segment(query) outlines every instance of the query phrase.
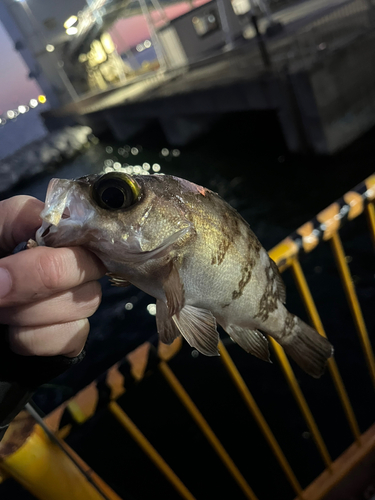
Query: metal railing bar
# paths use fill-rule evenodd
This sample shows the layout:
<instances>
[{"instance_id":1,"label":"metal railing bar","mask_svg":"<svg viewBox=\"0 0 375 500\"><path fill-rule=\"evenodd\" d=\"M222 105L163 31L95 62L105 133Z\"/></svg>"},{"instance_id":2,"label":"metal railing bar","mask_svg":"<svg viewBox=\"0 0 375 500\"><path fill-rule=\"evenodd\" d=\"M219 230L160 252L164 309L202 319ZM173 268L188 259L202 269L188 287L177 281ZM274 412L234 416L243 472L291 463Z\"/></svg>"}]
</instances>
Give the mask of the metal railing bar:
<instances>
[{"instance_id":1,"label":"metal railing bar","mask_svg":"<svg viewBox=\"0 0 375 500\"><path fill-rule=\"evenodd\" d=\"M368 222L371 237L374 248L375 248L375 208L373 203L369 203L366 207L365 210Z\"/></svg>"},{"instance_id":2,"label":"metal railing bar","mask_svg":"<svg viewBox=\"0 0 375 500\"><path fill-rule=\"evenodd\" d=\"M327 337L314 301L301 266L298 260L294 259L292 263L292 271L307 311L315 328L322 336ZM337 392L342 404L345 414L354 437L358 444L360 444L360 430L352 407L342 379L335 361L332 356L328 361L328 367Z\"/></svg>"},{"instance_id":3,"label":"metal railing bar","mask_svg":"<svg viewBox=\"0 0 375 500\"><path fill-rule=\"evenodd\" d=\"M124 411L115 401L111 401L108 405L108 408L121 425L125 428L140 447L156 466L165 476L184 499L189 500L195 500L195 498L170 467L142 433Z\"/></svg>"},{"instance_id":4,"label":"metal railing bar","mask_svg":"<svg viewBox=\"0 0 375 500\"><path fill-rule=\"evenodd\" d=\"M270 428L255 401L232 359L226 349L223 343L220 340L219 345L219 349L223 363L249 409L261 430L264 436L285 474L292 487L298 496L299 499L304 500L302 489L295 475L284 454Z\"/></svg>"},{"instance_id":5,"label":"metal railing bar","mask_svg":"<svg viewBox=\"0 0 375 500\"><path fill-rule=\"evenodd\" d=\"M329 206L310 221L306 223L295 232L275 246L270 252L271 257L282 271L290 265L292 257L296 257L301 253L307 253L311 251L318 245L321 240L328 240L334 232L340 229L346 222L360 215L364 210L366 206L375 200L375 173L363 181L341 198Z\"/></svg>"},{"instance_id":6,"label":"metal railing bar","mask_svg":"<svg viewBox=\"0 0 375 500\"><path fill-rule=\"evenodd\" d=\"M295 399L296 399L297 403L310 430L323 461L328 469L331 469L332 460L322 437L313 416L301 390L291 366L283 349L279 344L270 337L268 338L270 340L285 376Z\"/></svg>"},{"instance_id":7,"label":"metal railing bar","mask_svg":"<svg viewBox=\"0 0 375 500\"><path fill-rule=\"evenodd\" d=\"M346 261L345 255L341 239L337 231L332 234L331 241L332 249L342 281L345 292L354 321L359 337L364 354L368 367L370 373L370 377L375 388L375 362L373 350L369 338L367 330L362 313L350 272L349 267Z\"/></svg>"},{"instance_id":8,"label":"metal railing bar","mask_svg":"<svg viewBox=\"0 0 375 500\"><path fill-rule=\"evenodd\" d=\"M203 416L181 384L167 363L163 361L158 365L160 370L166 380L178 397L192 417L220 458L239 486L247 498L251 500L257 500L257 497L219 440L212 430Z\"/></svg>"}]
</instances>

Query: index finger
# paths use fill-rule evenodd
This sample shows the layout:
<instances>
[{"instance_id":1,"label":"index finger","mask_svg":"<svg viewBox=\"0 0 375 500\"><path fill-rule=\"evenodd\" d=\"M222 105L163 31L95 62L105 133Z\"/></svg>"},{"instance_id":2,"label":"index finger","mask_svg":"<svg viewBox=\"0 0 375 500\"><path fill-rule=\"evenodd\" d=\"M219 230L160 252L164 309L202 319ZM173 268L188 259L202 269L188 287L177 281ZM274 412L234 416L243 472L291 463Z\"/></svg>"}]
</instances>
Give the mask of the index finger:
<instances>
[{"instance_id":1,"label":"index finger","mask_svg":"<svg viewBox=\"0 0 375 500\"><path fill-rule=\"evenodd\" d=\"M106 272L105 267L95 255L81 247L61 248L37 247L0 259L0 276L2 280L0 291L6 292L5 279L10 278L9 289L0 299L0 307L10 306L33 302L77 286L83 283L101 278Z\"/></svg>"},{"instance_id":2,"label":"index finger","mask_svg":"<svg viewBox=\"0 0 375 500\"><path fill-rule=\"evenodd\" d=\"M36 230L42 225L42 220L40 217L40 213L44 207L44 203L30 196L16 196L0 202L0 257L8 254L20 243L34 237Z\"/></svg>"}]
</instances>

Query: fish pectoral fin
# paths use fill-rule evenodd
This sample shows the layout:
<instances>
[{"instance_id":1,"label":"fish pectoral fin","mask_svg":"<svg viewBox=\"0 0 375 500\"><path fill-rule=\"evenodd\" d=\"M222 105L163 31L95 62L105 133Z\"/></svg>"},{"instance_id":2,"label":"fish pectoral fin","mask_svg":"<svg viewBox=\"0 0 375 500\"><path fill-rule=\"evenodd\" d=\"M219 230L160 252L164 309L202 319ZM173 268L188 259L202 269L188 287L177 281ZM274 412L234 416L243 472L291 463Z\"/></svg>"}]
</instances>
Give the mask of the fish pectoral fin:
<instances>
[{"instance_id":1,"label":"fish pectoral fin","mask_svg":"<svg viewBox=\"0 0 375 500\"><path fill-rule=\"evenodd\" d=\"M184 338L185 338L189 345L195 348L201 353L208 356L215 356L219 355L218 347L219 335L216 326L216 322L215 318L209 310L198 308L193 306L185 305L177 315L174 315L172 319Z\"/></svg>"},{"instance_id":2,"label":"fish pectoral fin","mask_svg":"<svg viewBox=\"0 0 375 500\"><path fill-rule=\"evenodd\" d=\"M126 279L116 275L112 273L106 273L107 277L108 276L110 281L113 286L122 287L127 287L131 285L131 283L127 280Z\"/></svg>"},{"instance_id":3,"label":"fish pectoral fin","mask_svg":"<svg viewBox=\"0 0 375 500\"><path fill-rule=\"evenodd\" d=\"M271 362L270 357L268 342L267 338L263 334L257 330L253 330L240 327L233 325L228 326L225 330L234 341L247 352L265 361Z\"/></svg>"},{"instance_id":4,"label":"fish pectoral fin","mask_svg":"<svg viewBox=\"0 0 375 500\"><path fill-rule=\"evenodd\" d=\"M275 277L278 295L279 300L284 304L286 303L286 288L281 276L280 272L276 263L270 258L271 266L274 272L274 277Z\"/></svg>"},{"instance_id":5,"label":"fish pectoral fin","mask_svg":"<svg viewBox=\"0 0 375 500\"><path fill-rule=\"evenodd\" d=\"M175 263L171 260L169 264L170 269L169 273L166 279L163 283L163 287L166 297L167 301L167 305L170 317L171 317L181 311L184 306L185 298L184 288L180 278L178 270Z\"/></svg>"},{"instance_id":6,"label":"fish pectoral fin","mask_svg":"<svg viewBox=\"0 0 375 500\"><path fill-rule=\"evenodd\" d=\"M156 318L157 328L159 336L160 341L168 345L172 343L176 338L180 336L180 332L170 316L167 306L160 300L156 300Z\"/></svg>"}]
</instances>

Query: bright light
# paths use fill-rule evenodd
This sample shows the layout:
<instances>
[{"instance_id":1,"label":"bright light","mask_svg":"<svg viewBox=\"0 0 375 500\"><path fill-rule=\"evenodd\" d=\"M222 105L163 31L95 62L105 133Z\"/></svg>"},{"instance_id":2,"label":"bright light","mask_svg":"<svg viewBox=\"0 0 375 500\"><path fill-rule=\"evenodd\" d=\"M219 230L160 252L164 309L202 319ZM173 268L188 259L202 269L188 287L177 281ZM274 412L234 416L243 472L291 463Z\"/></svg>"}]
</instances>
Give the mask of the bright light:
<instances>
[{"instance_id":1,"label":"bright light","mask_svg":"<svg viewBox=\"0 0 375 500\"><path fill-rule=\"evenodd\" d=\"M8 112L7 110L7 116L9 119L13 119L16 115L14 111L13 110L9 110Z\"/></svg>"},{"instance_id":2,"label":"bright light","mask_svg":"<svg viewBox=\"0 0 375 500\"><path fill-rule=\"evenodd\" d=\"M142 52L144 50L144 46L142 44L138 44L136 47L136 49L138 52Z\"/></svg>"},{"instance_id":3,"label":"bright light","mask_svg":"<svg viewBox=\"0 0 375 500\"><path fill-rule=\"evenodd\" d=\"M168 156L169 154L169 150L167 148L163 148L161 151L162 156Z\"/></svg>"},{"instance_id":4,"label":"bright light","mask_svg":"<svg viewBox=\"0 0 375 500\"><path fill-rule=\"evenodd\" d=\"M45 96L43 95L39 95L38 98L39 103L44 104L47 100Z\"/></svg>"},{"instance_id":5,"label":"bright light","mask_svg":"<svg viewBox=\"0 0 375 500\"><path fill-rule=\"evenodd\" d=\"M147 312L148 310L149 314L155 316L156 314L156 304L149 304L147 307Z\"/></svg>"},{"instance_id":6,"label":"bright light","mask_svg":"<svg viewBox=\"0 0 375 500\"><path fill-rule=\"evenodd\" d=\"M78 30L76 27L71 27L67 29L66 28L66 33L69 35L73 35L77 34Z\"/></svg>"},{"instance_id":7,"label":"bright light","mask_svg":"<svg viewBox=\"0 0 375 500\"><path fill-rule=\"evenodd\" d=\"M55 49L54 45L50 44L47 44L46 47L46 51L51 52L53 52Z\"/></svg>"},{"instance_id":8,"label":"bright light","mask_svg":"<svg viewBox=\"0 0 375 500\"><path fill-rule=\"evenodd\" d=\"M20 105L19 107L18 105L18 111L22 114L24 114L27 110L25 106L24 105Z\"/></svg>"},{"instance_id":9,"label":"bright light","mask_svg":"<svg viewBox=\"0 0 375 500\"><path fill-rule=\"evenodd\" d=\"M64 27L66 30L75 25L78 20L77 16L73 15L72 14L64 23Z\"/></svg>"},{"instance_id":10,"label":"bright light","mask_svg":"<svg viewBox=\"0 0 375 500\"><path fill-rule=\"evenodd\" d=\"M137 155L139 151L138 148L134 147L132 147L131 150L131 154L133 155Z\"/></svg>"},{"instance_id":11,"label":"bright light","mask_svg":"<svg viewBox=\"0 0 375 500\"><path fill-rule=\"evenodd\" d=\"M128 310L128 311L133 309L133 304L130 302L129 302L125 304L125 309Z\"/></svg>"},{"instance_id":12,"label":"bright light","mask_svg":"<svg viewBox=\"0 0 375 500\"><path fill-rule=\"evenodd\" d=\"M29 105L30 103L30 107L34 108L38 106L38 101L35 99L31 99Z\"/></svg>"},{"instance_id":13,"label":"bright light","mask_svg":"<svg viewBox=\"0 0 375 500\"><path fill-rule=\"evenodd\" d=\"M161 168L159 164L156 163L152 165L152 170L155 172L159 172Z\"/></svg>"},{"instance_id":14,"label":"bright light","mask_svg":"<svg viewBox=\"0 0 375 500\"><path fill-rule=\"evenodd\" d=\"M150 164L146 162L147 163L143 163L143 166L142 164L143 169L147 171L150 170Z\"/></svg>"},{"instance_id":15,"label":"bright light","mask_svg":"<svg viewBox=\"0 0 375 500\"><path fill-rule=\"evenodd\" d=\"M145 49L146 48L152 47L150 46L152 45L150 40L145 40L143 46L144 44Z\"/></svg>"}]
</instances>

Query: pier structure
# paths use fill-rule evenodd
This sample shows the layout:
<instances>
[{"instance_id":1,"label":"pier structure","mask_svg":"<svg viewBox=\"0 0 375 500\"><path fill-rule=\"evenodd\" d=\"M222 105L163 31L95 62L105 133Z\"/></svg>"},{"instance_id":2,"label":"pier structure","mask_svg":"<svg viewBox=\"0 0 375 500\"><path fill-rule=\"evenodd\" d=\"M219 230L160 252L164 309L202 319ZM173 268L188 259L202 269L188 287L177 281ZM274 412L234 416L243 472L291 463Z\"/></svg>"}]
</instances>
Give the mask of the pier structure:
<instances>
[{"instance_id":1,"label":"pier structure","mask_svg":"<svg viewBox=\"0 0 375 500\"><path fill-rule=\"evenodd\" d=\"M312 152L316 154L332 154L344 148L375 125L375 74L373 67L375 52L375 0L305 0L273 12L271 25L269 15L252 14L236 16L229 0L210 0L161 25L151 27L155 49L160 62L150 71L142 72L95 92L82 92L69 102L65 101L43 114L46 124L51 130L66 124L81 124L90 126L96 134L109 129L118 140L125 141L157 119L171 145L182 146L205 131L218 116L228 112L255 111L273 111L277 115L287 147L292 152Z\"/></svg>"}]
</instances>

